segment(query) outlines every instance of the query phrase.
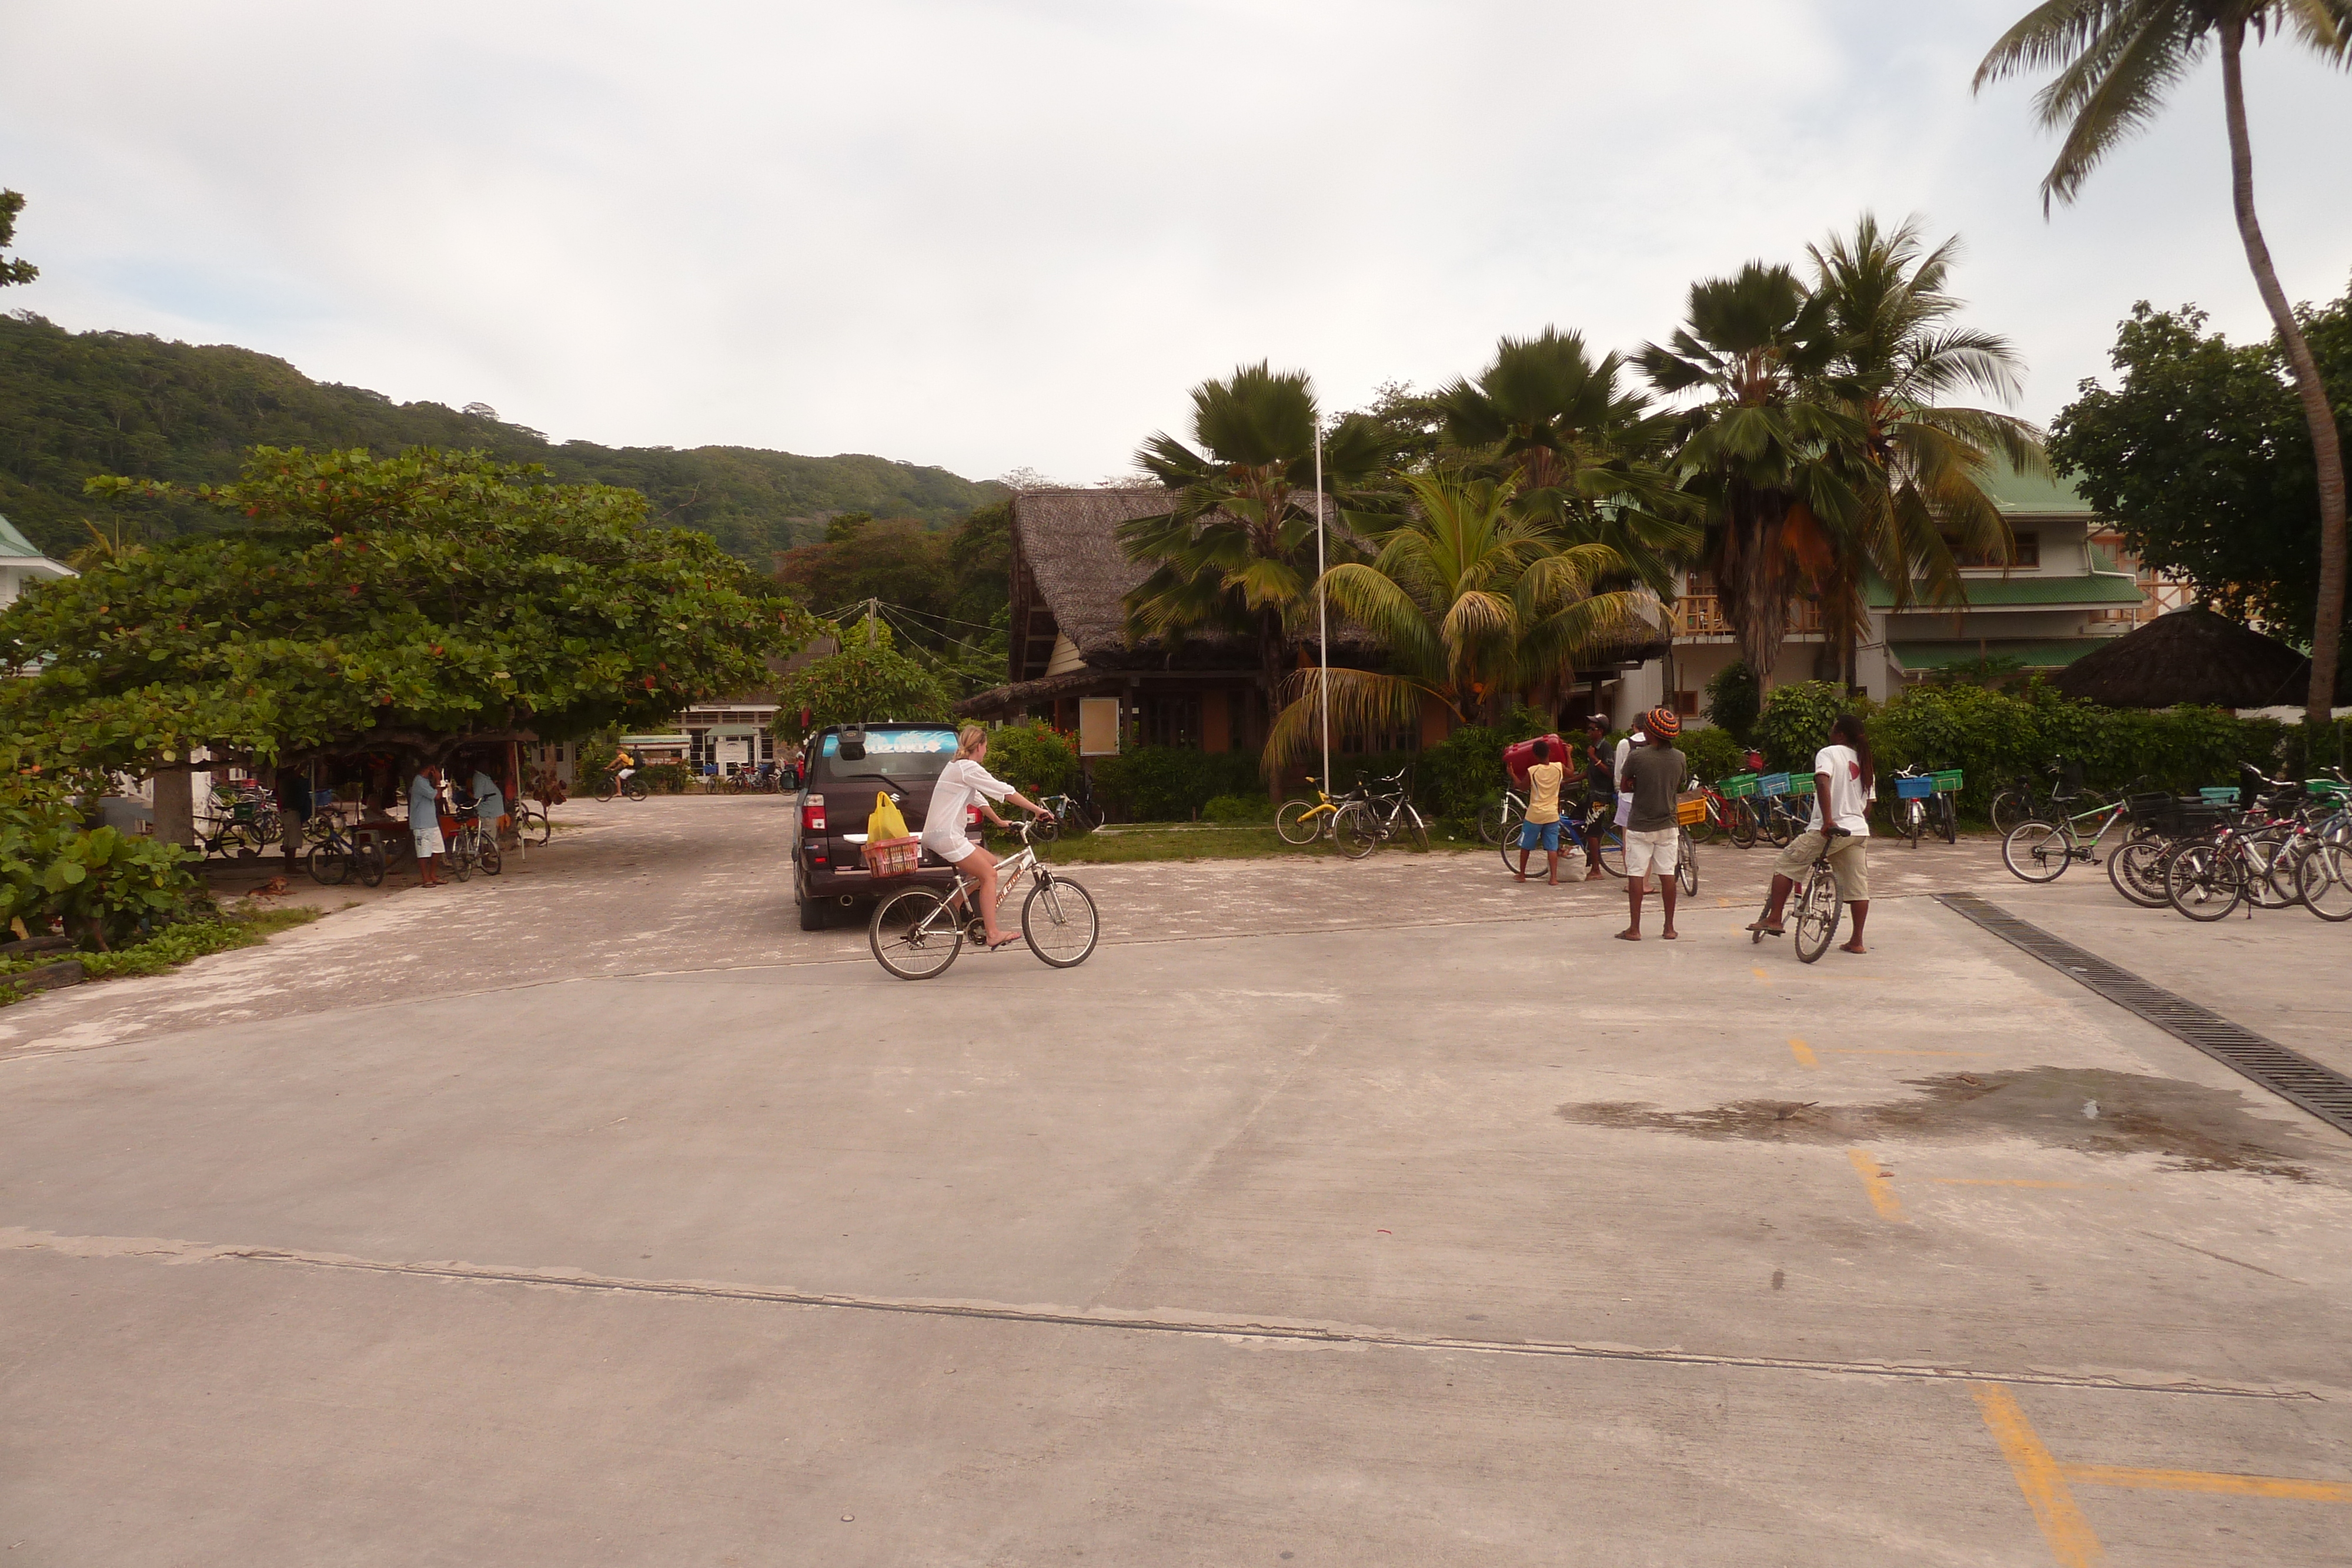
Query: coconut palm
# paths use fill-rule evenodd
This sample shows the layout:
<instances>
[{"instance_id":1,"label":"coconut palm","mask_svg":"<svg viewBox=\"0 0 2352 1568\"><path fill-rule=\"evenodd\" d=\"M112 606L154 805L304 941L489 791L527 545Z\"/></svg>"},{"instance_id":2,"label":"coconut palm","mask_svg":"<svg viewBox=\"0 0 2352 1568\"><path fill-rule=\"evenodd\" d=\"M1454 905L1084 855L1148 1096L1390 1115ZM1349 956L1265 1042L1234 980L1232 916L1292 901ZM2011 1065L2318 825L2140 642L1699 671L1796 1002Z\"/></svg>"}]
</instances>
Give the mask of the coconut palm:
<instances>
[{"instance_id":1,"label":"coconut palm","mask_svg":"<svg viewBox=\"0 0 2352 1568\"><path fill-rule=\"evenodd\" d=\"M1447 439L1463 453L1476 455L1478 471L1514 480L1519 514L1551 527L1564 542L1606 542L1654 590L1670 592L1676 567L1703 542L1699 528L1681 517L1684 499L1656 462L1671 433L1643 393L1620 382L1625 362L1612 351L1593 361L1580 335L1547 327L1536 339L1500 339L1494 361L1475 382L1460 379L1437 392L1433 401L1444 413Z\"/></svg>"},{"instance_id":2,"label":"coconut palm","mask_svg":"<svg viewBox=\"0 0 2352 1568\"><path fill-rule=\"evenodd\" d=\"M2320 569L2306 720L2314 727L2327 721L2340 649L2345 608L2347 487L2340 431L2316 362L2277 277L2256 214L2242 77L2242 56L2250 33L2257 43L2275 33L2294 37L2325 58L2342 64L2352 50L2352 0L2045 0L2012 26L1979 66L1975 86L2035 69L2057 71L2034 101L2042 124L2066 131L2058 157L2042 182L2044 203L2072 201L2093 167L2124 139L2154 119L2167 92L2217 45L2220 55L2236 221L2256 286L2273 322L2305 412L2315 449L2320 503Z\"/></svg>"},{"instance_id":3,"label":"coconut palm","mask_svg":"<svg viewBox=\"0 0 2352 1568\"><path fill-rule=\"evenodd\" d=\"M1307 376L1297 372L1275 373L1264 363L1238 368L1229 380L1205 382L1192 392L1196 448L1162 433L1152 435L1137 453L1135 461L1172 490L1171 510L1122 524L1118 537L1129 560L1153 562L1154 570L1124 601L1128 635L1134 641L1154 636L1171 646L1189 633L1219 629L1254 639L1268 707L1312 619L1311 586L1316 570L1317 499L1313 486L1318 412ZM1351 415L1326 438L1323 457L1327 491L1352 491L1380 470L1383 436L1372 421Z\"/></svg>"},{"instance_id":4,"label":"coconut palm","mask_svg":"<svg viewBox=\"0 0 2352 1568\"><path fill-rule=\"evenodd\" d=\"M1820 379L1835 361L1839 346L1828 300L1811 295L1789 267L1751 262L1734 277L1696 283L1689 291L1688 321L1665 345L1648 345L1638 361L1654 385L1669 394L1700 392L1706 398L1683 416L1685 435L1674 461L1688 490L1708 503L1711 514L1703 554L1747 664L1768 685L1778 660L1796 580L1788 534L1792 518L1801 533L1817 528L1833 537L1851 528L1859 498L1832 454L1838 445L1860 441L1862 423L1821 392Z\"/></svg>"},{"instance_id":5,"label":"coconut palm","mask_svg":"<svg viewBox=\"0 0 2352 1568\"><path fill-rule=\"evenodd\" d=\"M1650 600L1635 591L1595 591L1594 585L1623 570L1622 558L1601 543L1558 546L1540 524L1517 513L1515 485L1442 472L1408 476L1411 514L1383 534L1374 559L1331 566L1320 581L1333 606L1382 645L1388 667L1381 670L1332 668L1328 672L1331 722L1341 733L1388 730L1417 725L1425 700L1434 699L1460 722L1633 624ZM1270 773L1310 750L1317 740L1324 672L1309 669L1294 674L1265 751L1265 765Z\"/></svg>"},{"instance_id":6,"label":"coconut palm","mask_svg":"<svg viewBox=\"0 0 2352 1568\"><path fill-rule=\"evenodd\" d=\"M1947 290L1958 246L1956 237L1928 250L1915 219L1888 231L1865 214L1853 234L1811 248L1816 297L1825 301L1838 346L1822 376L1823 385L1857 421L1860 429L1834 453L1860 501L1839 537L1816 528L1798 530L1790 544L1799 559L1812 566L1848 682L1853 681L1855 640L1865 618L1862 590L1870 571L1889 583L1898 610L1924 596L1941 604L1964 596L1953 545L1979 559L2006 559L2013 545L2007 524L1980 485L1997 460L2023 474L2048 474L2039 432L2026 421L1992 410L1948 404L1953 394L1972 392L2007 401L2021 390L2019 356L2000 335L1948 324L1962 304Z\"/></svg>"}]
</instances>

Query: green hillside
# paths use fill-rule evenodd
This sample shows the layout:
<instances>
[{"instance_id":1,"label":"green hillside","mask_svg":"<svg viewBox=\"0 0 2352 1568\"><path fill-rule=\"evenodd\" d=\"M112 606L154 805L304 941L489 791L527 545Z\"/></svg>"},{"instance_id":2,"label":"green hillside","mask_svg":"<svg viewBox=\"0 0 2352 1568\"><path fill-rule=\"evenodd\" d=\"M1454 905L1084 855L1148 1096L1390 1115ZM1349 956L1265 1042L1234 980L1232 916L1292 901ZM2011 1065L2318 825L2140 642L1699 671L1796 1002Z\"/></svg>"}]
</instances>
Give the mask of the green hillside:
<instances>
[{"instance_id":1,"label":"green hillside","mask_svg":"<svg viewBox=\"0 0 2352 1568\"><path fill-rule=\"evenodd\" d=\"M104 472L193 483L232 479L247 446L366 447L382 454L417 444L485 449L509 460L542 463L565 481L598 481L641 489L666 521L710 532L730 552L765 569L776 551L824 538L825 517L846 511L944 525L1007 494L1001 486L867 455L809 457L749 447L610 448L583 442L554 444L530 429L429 402L398 404L370 390L314 382L283 361L233 346L198 347L120 332L71 333L29 312L0 317L0 509L44 550L59 557L89 541L79 519L107 513L82 495L83 479ZM190 509L174 515L142 510L136 522L152 535L210 528L213 516Z\"/></svg>"}]
</instances>

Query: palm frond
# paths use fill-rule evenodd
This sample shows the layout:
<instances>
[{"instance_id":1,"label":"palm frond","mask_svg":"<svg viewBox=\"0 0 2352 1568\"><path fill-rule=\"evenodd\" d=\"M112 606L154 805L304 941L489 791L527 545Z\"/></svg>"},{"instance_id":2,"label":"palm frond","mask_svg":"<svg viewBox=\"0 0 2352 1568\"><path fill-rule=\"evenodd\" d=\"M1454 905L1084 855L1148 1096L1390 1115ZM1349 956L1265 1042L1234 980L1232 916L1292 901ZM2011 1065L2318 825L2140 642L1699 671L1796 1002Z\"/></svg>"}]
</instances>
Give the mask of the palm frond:
<instances>
[{"instance_id":1,"label":"palm frond","mask_svg":"<svg viewBox=\"0 0 2352 1568\"><path fill-rule=\"evenodd\" d=\"M1417 725L1423 700L1434 698L1460 717L1460 711L1445 692L1429 683L1389 673L1343 668L1308 668L1286 678L1283 688L1284 705L1276 715L1261 758L1261 771L1271 779L1286 767L1315 754L1320 748L1322 700L1328 691L1331 728L1335 735L1391 730Z\"/></svg>"}]
</instances>

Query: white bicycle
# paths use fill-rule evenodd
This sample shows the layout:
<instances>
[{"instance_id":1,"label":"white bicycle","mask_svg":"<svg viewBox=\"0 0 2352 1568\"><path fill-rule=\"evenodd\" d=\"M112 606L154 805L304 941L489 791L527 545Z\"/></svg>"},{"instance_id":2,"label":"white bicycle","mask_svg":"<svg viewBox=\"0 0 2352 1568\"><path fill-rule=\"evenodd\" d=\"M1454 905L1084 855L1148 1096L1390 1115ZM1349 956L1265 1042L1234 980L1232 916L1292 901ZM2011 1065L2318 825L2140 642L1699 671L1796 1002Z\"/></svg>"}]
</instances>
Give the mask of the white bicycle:
<instances>
[{"instance_id":1,"label":"white bicycle","mask_svg":"<svg viewBox=\"0 0 2352 1568\"><path fill-rule=\"evenodd\" d=\"M966 942L983 945L985 924L970 894L976 884L959 877L957 888L944 896L927 887L911 887L883 899L876 907L869 926L869 946L883 967L898 978L915 980L934 977L950 967ZM1029 819L1016 826L1024 847L998 865L1000 915L1016 885L1025 878L1031 884L1021 908L1021 933L1033 953L1051 967L1068 969L1089 957L1098 942L1099 924L1095 904L1084 887L1039 862L1030 838L1037 819Z\"/></svg>"}]
</instances>

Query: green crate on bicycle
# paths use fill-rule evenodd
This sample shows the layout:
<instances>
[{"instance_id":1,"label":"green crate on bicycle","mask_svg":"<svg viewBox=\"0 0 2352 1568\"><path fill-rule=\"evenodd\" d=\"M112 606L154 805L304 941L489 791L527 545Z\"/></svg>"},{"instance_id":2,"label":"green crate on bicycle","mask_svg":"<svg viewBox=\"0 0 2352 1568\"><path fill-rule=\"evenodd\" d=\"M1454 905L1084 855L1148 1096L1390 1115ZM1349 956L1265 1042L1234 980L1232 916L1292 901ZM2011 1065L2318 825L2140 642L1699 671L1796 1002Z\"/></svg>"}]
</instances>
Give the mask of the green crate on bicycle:
<instances>
[{"instance_id":1,"label":"green crate on bicycle","mask_svg":"<svg viewBox=\"0 0 2352 1568\"><path fill-rule=\"evenodd\" d=\"M1738 799L1754 796L1758 793L1758 774L1747 773L1726 777L1717 784L1717 792L1727 799Z\"/></svg>"},{"instance_id":2,"label":"green crate on bicycle","mask_svg":"<svg viewBox=\"0 0 2352 1568\"><path fill-rule=\"evenodd\" d=\"M1961 769L1936 770L1932 775L1934 793L1957 793L1963 788L1964 773Z\"/></svg>"},{"instance_id":3,"label":"green crate on bicycle","mask_svg":"<svg viewBox=\"0 0 2352 1568\"><path fill-rule=\"evenodd\" d=\"M2336 779L2308 779L2304 783L2306 793L2318 799L2338 804L2344 804L2352 801L2352 788Z\"/></svg>"},{"instance_id":4,"label":"green crate on bicycle","mask_svg":"<svg viewBox=\"0 0 2352 1568\"><path fill-rule=\"evenodd\" d=\"M1812 796L1815 792L1815 781L1814 775L1808 773L1800 775L1790 775L1787 794L1797 796Z\"/></svg>"}]
</instances>

